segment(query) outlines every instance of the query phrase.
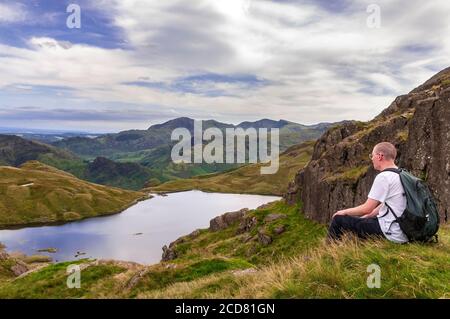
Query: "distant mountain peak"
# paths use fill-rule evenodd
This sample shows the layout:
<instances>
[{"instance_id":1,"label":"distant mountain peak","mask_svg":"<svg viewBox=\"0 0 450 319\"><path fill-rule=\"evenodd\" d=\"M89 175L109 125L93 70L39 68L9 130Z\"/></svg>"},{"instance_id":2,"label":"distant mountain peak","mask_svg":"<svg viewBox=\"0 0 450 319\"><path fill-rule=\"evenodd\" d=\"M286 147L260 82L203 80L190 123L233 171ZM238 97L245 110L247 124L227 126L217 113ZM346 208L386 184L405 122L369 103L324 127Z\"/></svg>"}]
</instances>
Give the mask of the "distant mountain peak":
<instances>
[{"instance_id":1,"label":"distant mountain peak","mask_svg":"<svg viewBox=\"0 0 450 319\"><path fill-rule=\"evenodd\" d=\"M193 127L194 119L187 117L179 117L167 121L163 123L159 124L152 125L149 129L155 129L168 128L173 129L179 127L185 127L189 129L189 128Z\"/></svg>"},{"instance_id":2,"label":"distant mountain peak","mask_svg":"<svg viewBox=\"0 0 450 319\"><path fill-rule=\"evenodd\" d=\"M265 118L260 120L254 121L245 121L238 124L237 127L246 128L252 127L257 128L281 128L288 124L293 122L281 119L277 121L278 120L274 120Z\"/></svg>"}]
</instances>

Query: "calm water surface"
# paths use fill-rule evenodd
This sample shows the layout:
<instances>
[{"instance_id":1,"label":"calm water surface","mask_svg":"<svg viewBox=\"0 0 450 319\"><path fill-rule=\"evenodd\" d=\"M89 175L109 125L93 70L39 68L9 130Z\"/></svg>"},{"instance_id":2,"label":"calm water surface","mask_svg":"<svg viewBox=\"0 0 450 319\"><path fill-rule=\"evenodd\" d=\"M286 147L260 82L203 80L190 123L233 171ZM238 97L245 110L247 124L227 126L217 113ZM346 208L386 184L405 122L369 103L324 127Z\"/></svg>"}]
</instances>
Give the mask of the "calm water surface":
<instances>
[{"instance_id":1,"label":"calm water surface","mask_svg":"<svg viewBox=\"0 0 450 319\"><path fill-rule=\"evenodd\" d=\"M28 255L37 254L45 254L51 256L56 261L74 260L81 258L96 258L126 260L149 264L160 262L163 246L183 235L188 234L196 229L209 227L209 220L225 212L238 210L245 207L252 209L266 203L280 198L272 196L212 193L207 193L199 191L188 191L159 196L140 202L119 214L109 216L93 218L57 226L32 227L13 230L0 230L0 242L4 244L8 252L17 251L23 252ZM57 253L38 253L37 249L57 248ZM75 258L77 252L86 253Z\"/></svg>"}]
</instances>

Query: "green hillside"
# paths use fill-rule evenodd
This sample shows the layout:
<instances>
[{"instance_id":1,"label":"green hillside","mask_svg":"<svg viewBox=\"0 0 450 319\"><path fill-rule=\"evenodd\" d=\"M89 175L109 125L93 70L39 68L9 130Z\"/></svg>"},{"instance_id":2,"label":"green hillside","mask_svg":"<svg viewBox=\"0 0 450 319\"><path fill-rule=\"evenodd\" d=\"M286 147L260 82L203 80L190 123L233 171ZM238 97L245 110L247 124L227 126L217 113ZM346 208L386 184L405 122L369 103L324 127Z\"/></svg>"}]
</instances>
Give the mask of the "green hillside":
<instances>
[{"instance_id":1,"label":"green hillside","mask_svg":"<svg viewBox=\"0 0 450 319\"><path fill-rule=\"evenodd\" d=\"M282 195L287 189L288 183L292 180L296 173L306 165L311 157L314 141L311 141L292 146L282 153L279 158L279 169L277 173L264 175L260 174L260 169L263 164L250 164L227 172L200 176L188 179L180 179L168 182L148 189L152 191L161 191L165 192L180 191L195 189L214 192L241 193L267 194Z\"/></svg>"},{"instance_id":2,"label":"green hillside","mask_svg":"<svg viewBox=\"0 0 450 319\"><path fill-rule=\"evenodd\" d=\"M172 180L189 178L196 176L226 171L243 165L240 164L208 164L204 163L196 164L174 164L171 159L171 150L175 142L170 140L173 129L182 127L187 129L193 137L194 120L186 117L181 117L159 124L153 125L146 130L130 130L112 134L101 135L95 138L79 137L74 137L55 142L53 146L70 151L84 159L91 161L98 157L105 157L116 162L131 162L139 164L147 168L152 176L152 185ZM204 130L211 127L219 128L223 133L228 128L234 129L238 128L247 129L251 127L256 129L263 128L278 128L280 133L279 140L281 153L290 147L305 141L316 139L324 133L327 128L339 123L322 123L314 125L304 125L284 120L275 121L266 119L253 122L243 122L237 125L223 123L213 120L202 121L202 126Z\"/></svg>"},{"instance_id":3,"label":"green hillside","mask_svg":"<svg viewBox=\"0 0 450 319\"><path fill-rule=\"evenodd\" d=\"M71 162L79 160L76 155L66 150L59 149L55 147L39 142L27 140L17 136L11 135L0 135L0 165L18 166L28 161L32 160L53 159L66 162Z\"/></svg>"},{"instance_id":4,"label":"green hillside","mask_svg":"<svg viewBox=\"0 0 450 319\"><path fill-rule=\"evenodd\" d=\"M4 277L0 281L0 298L226 298L450 298L450 230L447 224L440 229L440 243L431 245L417 244L400 245L380 240L360 241L350 237L339 243L330 243L325 240L326 227L307 219L300 212L302 207L286 205L282 200L249 212L247 217L256 219L254 226L245 231L240 230L242 221L237 221L225 228L217 231L204 229L178 239L172 247L178 255L176 259L150 266L124 262L86 260L53 264L16 280L8 270L13 260L0 261L0 272ZM82 263L85 267L82 273L82 289L66 289L66 267L74 263ZM381 288L367 288L367 267L372 264L380 265L381 272ZM271 242L262 240L260 233L271 238ZM277 219L273 220L274 214L283 214Z\"/></svg>"},{"instance_id":5,"label":"green hillside","mask_svg":"<svg viewBox=\"0 0 450 319\"><path fill-rule=\"evenodd\" d=\"M161 147L166 147L172 145L171 134L174 129L182 127L187 129L193 136L194 120L186 117L181 117L159 124L153 125L146 130L131 130L115 133L102 135L95 138L79 137L67 138L52 144L58 147L69 150L76 154L85 158L91 159L100 156L111 158L117 160L121 157L129 158L134 158L139 161L152 150ZM278 128L280 131L280 148L282 152L289 147L298 143L312 139L316 139L325 132L328 127L334 125L334 123L322 123L314 125L304 125L284 120L275 121L275 120L264 119L253 122L245 122L235 125L227 123L223 123L213 120L208 120L202 121L202 127L204 130L211 127L216 127L223 131L227 128L241 128L245 129L252 127L256 129L263 128ZM133 153L133 156L128 156L129 153Z\"/></svg>"},{"instance_id":6,"label":"green hillside","mask_svg":"<svg viewBox=\"0 0 450 319\"><path fill-rule=\"evenodd\" d=\"M0 165L5 165L17 167L26 162L32 160L36 160L40 162L70 173L83 180L104 185L134 190L139 190L151 179L160 176L147 168L137 163L123 162L116 162L102 157L98 157L91 161L86 160L79 157L69 151L39 142L24 139L20 137L12 135L0 135Z\"/></svg>"},{"instance_id":7,"label":"green hillside","mask_svg":"<svg viewBox=\"0 0 450 319\"><path fill-rule=\"evenodd\" d=\"M101 215L119 212L129 206L137 200L144 197L143 193L130 191L94 184L81 180L70 174L36 161L30 161L19 167L0 166L0 227L27 224L38 224L56 222L63 222Z\"/></svg>"}]
</instances>

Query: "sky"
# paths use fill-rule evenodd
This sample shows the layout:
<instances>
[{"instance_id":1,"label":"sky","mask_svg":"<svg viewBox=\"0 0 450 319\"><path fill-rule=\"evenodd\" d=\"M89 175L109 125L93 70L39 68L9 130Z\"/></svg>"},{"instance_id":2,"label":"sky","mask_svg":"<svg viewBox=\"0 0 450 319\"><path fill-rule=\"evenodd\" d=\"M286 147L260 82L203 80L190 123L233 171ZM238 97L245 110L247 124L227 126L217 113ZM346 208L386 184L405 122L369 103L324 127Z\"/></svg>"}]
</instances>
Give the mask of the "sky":
<instances>
[{"instance_id":1,"label":"sky","mask_svg":"<svg viewBox=\"0 0 450 319\"><path fill-rule=\"evenodd\" d=\"M198 119L212 119L233 124L265 118L283 119L305 124L346 120L370 120L390 104L396 96L407 93L439 71L450 65L450 0L384 0L380 1L324 0L284 1L252 0L146 0L117 0L79 1L52 0L0 1L0 127L16 127L111 132L129 129L144 129L155 123L182 116ZM74 22L73 11L67 9L71 3L80 7L80 28L69 28L67 20Z\"/></svg>"}]
</instances>

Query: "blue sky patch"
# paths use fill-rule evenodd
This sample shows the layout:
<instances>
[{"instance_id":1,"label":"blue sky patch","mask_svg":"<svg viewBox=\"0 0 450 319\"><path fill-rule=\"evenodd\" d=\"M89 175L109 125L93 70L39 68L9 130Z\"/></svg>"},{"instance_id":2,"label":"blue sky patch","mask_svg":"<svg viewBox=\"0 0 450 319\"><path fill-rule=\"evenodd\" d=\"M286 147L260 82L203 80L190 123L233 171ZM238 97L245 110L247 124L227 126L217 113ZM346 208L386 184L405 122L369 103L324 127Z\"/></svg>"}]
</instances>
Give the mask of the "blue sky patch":
<instances>
[{"instance_id":1,"label":"blue sky patch","mask_svg":"<svg viewBox=\"0 0 450 319\"><path fill-rule=\"evenodd\" d=\"M92 2L85 0L75 2L70 0L35 0L29 1L6 2L9 3L14 3L14 8L24 12L23 19L10 23L0 23L0 43L18 47L26 47L28 40L32 37L47 37L62 41L67 41L76 44L84 44L106 48L124 48L128 46L122 30L113 24L113 17L112 12L110 8L95 7ZM81 28L68 28L66 22L70 14L65 11L70 3L75 3L81 6Z\"/></svg>"}]
</instances>

